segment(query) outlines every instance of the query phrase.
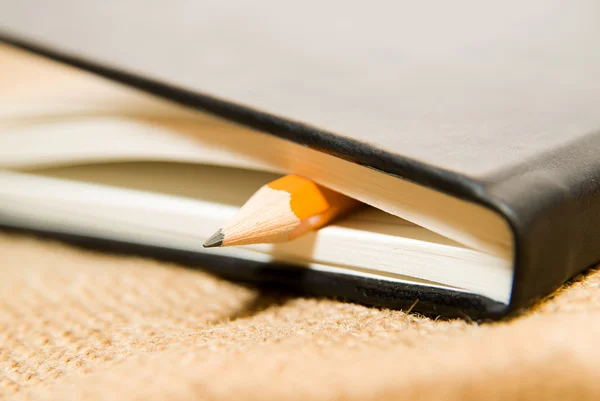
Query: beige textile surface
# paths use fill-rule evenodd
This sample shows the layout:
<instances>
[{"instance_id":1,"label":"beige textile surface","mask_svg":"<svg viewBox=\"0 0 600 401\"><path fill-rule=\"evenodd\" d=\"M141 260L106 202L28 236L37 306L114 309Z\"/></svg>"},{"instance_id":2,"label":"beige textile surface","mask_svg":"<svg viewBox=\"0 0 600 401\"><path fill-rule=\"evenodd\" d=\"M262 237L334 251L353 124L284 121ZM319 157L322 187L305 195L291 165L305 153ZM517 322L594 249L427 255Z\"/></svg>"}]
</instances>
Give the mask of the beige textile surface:
<instances>
[{"instance_id":1,"label":"beige textile surface","mask_svg":"<svg viewBox=\"0 0 600 401\"><path fill-rule=\"evenodd\" d=\"M19 235L0 233L0 395L13 399L172 400L208 399L213 400L317 400L454 399L481 400L512 399L598 399L600 395L600 272L591 272L577 279L530 311L504 322L477 324L460 320L434 320L401 312L327 300L267 294L210 276L200 271L148 259L98 253L55 242Z\"/></svg>"}]
</instances>

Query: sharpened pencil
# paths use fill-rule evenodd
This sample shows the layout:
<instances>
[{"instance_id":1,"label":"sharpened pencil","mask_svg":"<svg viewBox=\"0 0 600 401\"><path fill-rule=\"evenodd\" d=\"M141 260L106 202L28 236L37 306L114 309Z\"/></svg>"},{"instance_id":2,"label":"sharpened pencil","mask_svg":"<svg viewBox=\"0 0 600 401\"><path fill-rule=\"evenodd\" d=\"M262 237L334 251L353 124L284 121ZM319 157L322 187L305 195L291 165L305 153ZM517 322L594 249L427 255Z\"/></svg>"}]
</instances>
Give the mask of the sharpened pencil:
<instances>
[{"instance_id":1,"label":"sharpened pencil","mask_svg":"<svg viewBox=\"0 0 600 401\"><path fill-rule=\"evenodd\" d=\"M285 242L298 237L309 231L317 229L352 210L360 205L359 201L319 185L308 179L295 175L287 175L261 187L242 207L236 216L214 234L204 243L204 247L217 247L265 243Z\"/></svg>"}]
</instances>

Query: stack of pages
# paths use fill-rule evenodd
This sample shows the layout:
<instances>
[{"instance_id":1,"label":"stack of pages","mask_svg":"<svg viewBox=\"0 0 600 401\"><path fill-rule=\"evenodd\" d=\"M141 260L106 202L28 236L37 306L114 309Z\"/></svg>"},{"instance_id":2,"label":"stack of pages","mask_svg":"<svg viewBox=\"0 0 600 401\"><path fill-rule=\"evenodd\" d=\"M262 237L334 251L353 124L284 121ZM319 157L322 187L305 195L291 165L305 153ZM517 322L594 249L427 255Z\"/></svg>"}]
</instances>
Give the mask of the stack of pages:
<instances>
[{"instance_id":1,"label":"stack of pages","mask_svg":"<svg viewBox=\"0 0 600 401\"><path fill-rule=\"evenodd\" d=\"M302 146L159 100L143 93L17 50L2 46L4 87L0 107L0 163L5 169L0 175L0 210L4 223L199 252L206 252L260 261L279 261L312 269L448 289L482 295L502 303L508 303L512 281L512 267L509 232L501 218L480 207L386 175ZM213 250L202 248L203 241L233 215L255 190L287 171L301 173L370 205L332 225L288 243L246 246Z\"/></svg>"}]
</instances>

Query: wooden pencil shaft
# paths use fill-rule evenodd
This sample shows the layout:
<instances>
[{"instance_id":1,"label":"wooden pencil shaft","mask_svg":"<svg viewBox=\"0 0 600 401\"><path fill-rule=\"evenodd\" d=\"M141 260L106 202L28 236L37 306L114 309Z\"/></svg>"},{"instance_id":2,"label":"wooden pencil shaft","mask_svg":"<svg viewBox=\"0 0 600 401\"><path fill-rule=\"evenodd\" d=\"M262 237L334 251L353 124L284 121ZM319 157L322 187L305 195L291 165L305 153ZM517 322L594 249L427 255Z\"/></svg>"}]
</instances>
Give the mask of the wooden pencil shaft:
<instances>
[{"instance_id":1,"label":"wooden pencil shaft","mask_svg":"<svg viewBox=\"0 0 600 401\"><path fill-rule=\"evenodd\" d=\"M236 216L206 242L204 246L225 246L289 241L302 235L309 231L320 228L358 206L360 202L341 194L319 185L308 179L294 175L286 175L260 188L244 205Z\"/></svg>"}]
</instances>

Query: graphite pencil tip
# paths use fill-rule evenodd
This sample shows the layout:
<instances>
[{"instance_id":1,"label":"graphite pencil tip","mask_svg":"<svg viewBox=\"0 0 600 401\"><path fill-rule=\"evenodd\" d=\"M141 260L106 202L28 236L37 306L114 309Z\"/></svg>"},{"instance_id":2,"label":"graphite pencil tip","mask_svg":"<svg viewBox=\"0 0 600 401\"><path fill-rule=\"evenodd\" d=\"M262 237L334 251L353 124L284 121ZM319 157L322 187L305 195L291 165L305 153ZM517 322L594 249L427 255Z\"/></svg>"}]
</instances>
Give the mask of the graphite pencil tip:
<instances>
[{"instance_id":1,"label":"graphite pencil tip","mask_svg":"<svg viewBox=\"0 0 600 401\"><path fill-rule=\"evenodd\" d=\"M220 229L216 232L209 238L204 242L203 247L208 248L215 247L219 247L223 244L224 236L224 235L221 229Z\"/></svg>"}]
</instances>

